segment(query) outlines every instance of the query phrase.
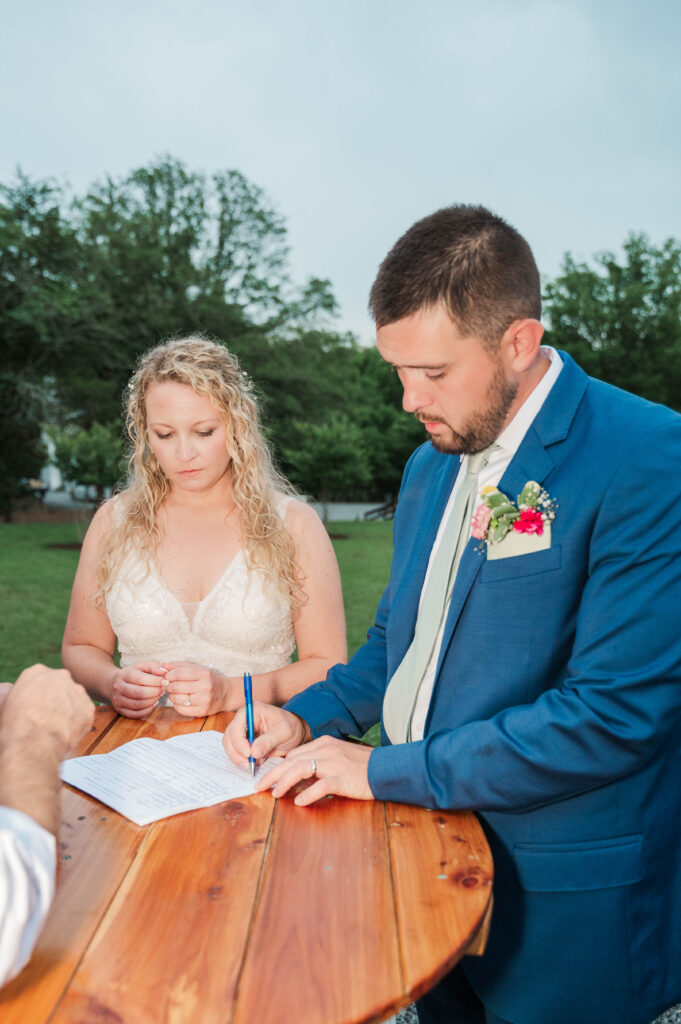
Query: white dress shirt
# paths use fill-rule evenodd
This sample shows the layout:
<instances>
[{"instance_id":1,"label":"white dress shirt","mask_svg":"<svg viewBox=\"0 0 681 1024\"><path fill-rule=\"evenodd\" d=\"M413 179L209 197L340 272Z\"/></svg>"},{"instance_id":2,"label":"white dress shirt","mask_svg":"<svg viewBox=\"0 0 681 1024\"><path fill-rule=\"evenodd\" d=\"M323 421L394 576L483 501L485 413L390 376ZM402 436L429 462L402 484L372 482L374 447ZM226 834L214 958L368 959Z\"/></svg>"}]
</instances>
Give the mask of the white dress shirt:
<instances>
[{"instance_id":1,"label":"white dress shirt","mask_svg":"<svg viewBox=\"0 0 681 1024\"><path fill-rule=\"evenodd\" d=\"M54 894L56 859L56 838L29 816L20 811L2 806L0 810L0 985L14 977L27 963L50 906Z\"/></svg>"},{"instance_id":2,"label":"white dress shirt","mask_svg":"<svg viewBox=\"0 0 681 1024\"><path fill-rule=\"evenodd\" d=\"M530 426L544 403L562 368L563 364L557 352L552 347L542 346L541 350L551 360L549 368L496 441L498 449L494 451L489 461L479 474L477 499L473 504L477 509L480 491L486 486L498 485ZM442 623L429 664L419 687L411 723L411 740L423 739L426 720L431 699L447 615L446 611ZM428 580L431 565L439 547L444 526L450 515L458 488L466 473L468 456L462 456L462 471L458 474L443 515L431 553L424 583Z\"/></svg>"}]
</instances>

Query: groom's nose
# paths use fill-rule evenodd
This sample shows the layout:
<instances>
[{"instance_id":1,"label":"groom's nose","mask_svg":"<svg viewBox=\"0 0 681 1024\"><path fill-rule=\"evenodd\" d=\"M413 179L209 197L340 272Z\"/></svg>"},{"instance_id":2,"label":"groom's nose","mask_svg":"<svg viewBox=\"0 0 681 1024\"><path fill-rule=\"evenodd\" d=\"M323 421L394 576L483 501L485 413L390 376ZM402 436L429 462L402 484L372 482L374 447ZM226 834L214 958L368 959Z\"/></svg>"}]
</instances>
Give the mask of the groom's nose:
<instances>
[{"instance_id":1,"label":"groom's nose","mask_svg":"<svg viewBox=\"0 0 681 1024\"><path fill-rule=\"evenodd\" d=\"M428 386L428 382L422 377L420 378L415 374L404 373L402 377L403 395L403 407L406 412L414 413L423 408L427 408L431 404L432 398Z\"/></svg>"}]
</instances>

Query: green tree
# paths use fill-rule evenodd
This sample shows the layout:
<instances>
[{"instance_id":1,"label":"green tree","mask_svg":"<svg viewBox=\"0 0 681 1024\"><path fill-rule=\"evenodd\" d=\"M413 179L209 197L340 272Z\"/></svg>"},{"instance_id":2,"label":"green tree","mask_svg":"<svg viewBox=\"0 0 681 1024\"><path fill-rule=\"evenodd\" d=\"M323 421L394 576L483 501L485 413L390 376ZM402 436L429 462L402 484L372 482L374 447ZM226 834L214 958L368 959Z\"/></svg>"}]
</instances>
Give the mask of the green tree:
<instances>
[{"instance_id":1,"label":"green tree","mask_svg":"<svg viewBox=\"0 0 681 1024\"><path fill-rule=\"evenodd\" d=\"M571 353L588 373L625 389L676 409L681 409L681 245L671 238L660 247L653 246L643 234L631 234L624 245L624 258L620 263L611 252L595 256L595 267L575 262L569 254L565 257L562 274L547 285L545 291L546 307L550 321L548 342Z\"/></svg>"},{"instance_id":2,"label":"green tree","mask_svg":"<svg viewBox=\"0 0 681 1024\"><path fill-rule=\"evenodd\" d=\"M124 386L140 353L169 335L201 330L225 341L264 395L265 425L284 470L297 479L301 469L288 456L296 454L302 433L308 450L322 427L350 421L362 436L363 463L369 473L347 475L344 496L381 499L397 492L404 462L423 435L416 422L400 410L401 388L375 351L361 348L353 336L332 329L337 308L329 280L313 276L301 286L291 281L285 223L261 190L234 169L206 176L167 156L120 178L98 182L83 195L72 199L54 182L32 182L20 173L14 185L0 188L0 339L7 354L6 367L28 386L46 385L56 398L55 422L86 428L118 419Z\"/></svg>"},{"instance_id":3,"label":"green tree","mask_svg":"<svg viewBox=\"0 0 681 1024\"><path fill-rule=\"evenodd\" d=\"M63 201L63 191L53 182L33 183L20 172L14 186L0 186L0 338L3 354L3 369L35 381L54 371L59 352L66 345L71 326L78 318L81 301L72 288L73 276L79 261L79 248L74 229L63 217L60 206Z\"/></svg>"},{"instance_id":4,"label":"green tree","mask_svg":"<svg viewBox=\"0 0 681 1024\"><path fill-rule=\"evenodd\" d=\"M236 172L214 175L212 179L188 170L182 163L168 156L117 181L109 179L95 186L73 205L85 264L103 297L107 330L115 340L113 359L104 354L93 377L111 384L108 400L95 390L89 400L88 374L69 373L68 407L80 409L83 423L115 417L122 389L139 354L168 336L202 330L221 338L234 348L250 334L259 332L249 313L259 305L273 315L265 279L285 260L286 250L280 238L284 228L257 188ZM274 278L269 291L277 291Z\"/></svg>"},{"instance_id":5,"label":"green tree","mask_svg":"<svg viewBox=\"0 0 681 1024\"><path fill-rule=\"evenodd\" d=\"M66 482L84 486L87 490L94 489L96 505L103 501L107 489L115 487L120 481L122 474L123 444L118 423L106 424L93 423L88 429L71 426L63 430L55 429L50 431L55 448L53 461Z\"/></svg>"},{"instance_id":6,"label":"green tree","mask_svg":"<svg viewBox=\"0 0 681 1024\"><path fill-rule=\"evenodd\" d=\"M370 483L370 471L361 431L348 417L335 416L327 422L319 424L309 423L297 424L299 438L295 449L289 449L286 453L292 477L301 488L322 503L324 523L328 523L328 502L339 499L354 500L363 496Z\"/></svg>"},{"instance_id":7,"label":"green tree","mask_svg":"<svg viewBox=\"0 0 681 1024\"><path fill-rule=\"evenodd\" d=\"M62 342L64 327L77 315L73 298L66 285L77 249L74 233L60 214L61 191L53 182L34 184L20 173L13 187L0 186L0 345L3 354L0 386L0 509L5 519L10 520L20 479L38 475L45 461L46 453L41 440L41 426L50 397L44 379L54 370L54 356Z\"/></svg>"},{"instance_id":8,"label":"green tree","mask_svg":"<svg viewBox=\"0 0 681 1024\"><path fill-rule=\"evenodd\" d=\"M360 430L364 455L369 472L358 498L381 501L398 493L405 461L424 437L423 429L414 418L403 411L401 406L402 388L394 371L384 363L375 349L360 347L352 335L318 330L302 332L287 339L279 339L258 359L255 377L264 397L265 419L284 470L299 483L299 466L290 461L289 454L297 450L303 424L316 427L344 417ZM311 444L317 433L311 430L306 443Z\"/></svg>"},{"instance_id":9,"label":"green tree","mask_svg":"<svg viewBox=\"0 0 681 1024\"><path fill-rule=\"evenodd\" d=\"M403 390L395 370L384 362L376 349L372 347L357 350L354 356L357 374L362 386L362 398L356 402L355 420L361 431L368 454L372 486L371 497L379 500L396 499L401 483L404 467L410 455L426 438L422 424L402 408Z\"/></svg>"},{"instance_id":10,"label":"green tree","mask_svg":"<svg viewBox=\"0 0 681 1024\"><path fill-rule=\"evenodd\" d=\"M241 358L252 375L262 394L267 424L280 452L295 447L298 439L297 423L319 423L336 414L345 413L350 409L356 385L352 354L357 347L353 335L319 330L301 330L284 337L280 335L271 336L254 359L252 351L246 351Z\"/></svg>"},{"instance_id":11,"label":"green tree","mask_svg":"<svg viewBox=\"0 0 681 1024\"><path fill-rule=\"evenodd\" d=\"M253 366L275 332L288 333L316 326L334 313L335 303L328 281L313 278L298 287L290 279L285 223L259 188L234 169L207 176L191 171L173 157L164 157L117 180L110 178L93 186L86 195L70 200L55 182L32 182L19 173L17 184L0 188L0 341L25 376L49 376L62 405L85 426L117 417L122 390L139 354L169 335L200 330L219 337Z\"/></svg>"},{"instance_id":12,"label":"green tree","mask_svg":"<svg viewBox=\"0 0 681 1024\"><path fill-rule=\"evenodd\" d=\"M46 452L41 439L41 424L43 417L45 395L41 389L20 376L4 371L0 373L0 512L7 522L11 521L14 503L19 493L19 482L22 478L37 477L46 460Z\"/></svg>"}]
</instances>

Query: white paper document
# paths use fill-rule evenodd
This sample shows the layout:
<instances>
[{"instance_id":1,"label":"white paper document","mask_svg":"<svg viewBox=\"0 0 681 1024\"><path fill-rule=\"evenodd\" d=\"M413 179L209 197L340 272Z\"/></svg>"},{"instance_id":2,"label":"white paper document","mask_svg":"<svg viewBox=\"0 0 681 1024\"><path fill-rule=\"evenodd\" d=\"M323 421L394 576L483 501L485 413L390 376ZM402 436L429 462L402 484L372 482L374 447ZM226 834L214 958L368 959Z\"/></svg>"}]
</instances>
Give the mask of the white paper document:
<instances>
[{"instance_id":1,"label":"white paper document","mask_svg":"<svg viewBox=\"0 0 681 1024\"><path fill-rule=\"evenodd\" d=\"M133 740L108 753L83 756L64 761L60 767L60 775L63 781L93 796L140 826L182 812L219 803L234 798L253 794L255 781L283 759L274 757L257 767L254 781L249 768L243 769L231 762L222 745L222 733L212 730L175 736L163 741L146 738Z\"/></svg>"}]
</instances>

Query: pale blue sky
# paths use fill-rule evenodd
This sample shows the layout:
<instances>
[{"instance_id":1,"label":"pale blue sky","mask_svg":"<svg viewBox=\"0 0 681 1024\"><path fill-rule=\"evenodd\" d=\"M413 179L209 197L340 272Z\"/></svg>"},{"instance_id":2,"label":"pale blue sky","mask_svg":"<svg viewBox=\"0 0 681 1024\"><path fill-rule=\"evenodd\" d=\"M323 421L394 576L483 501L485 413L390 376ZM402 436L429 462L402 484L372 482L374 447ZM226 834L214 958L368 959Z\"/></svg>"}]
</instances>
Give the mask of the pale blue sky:
<instances>
[{"instance_id":1,"label":"pale blue sky","mask_svg":"<svg viewBox=\"0 0 681 1024\"><path fill-rule=\"evenodd\" d=\"M378 264L397 237L417 218L451 202L483 202L508 219L529 239L544 275L555 275L565 250L585 259L604 249L617 250L630 230L646 231L655 242L681 234L681 61L681 4L673 0L293 0L193 0L21 0L0 0L0 181L9 181L17 164L32 176L67 178L77 190L107 173L118 176L168 151L199 171L236 167L264 189L288 223L294 275L300 282L310 274L329 277L343 309L339 324L369 341L374 337L365 302Z\"/></svg>"}]
</instances>

